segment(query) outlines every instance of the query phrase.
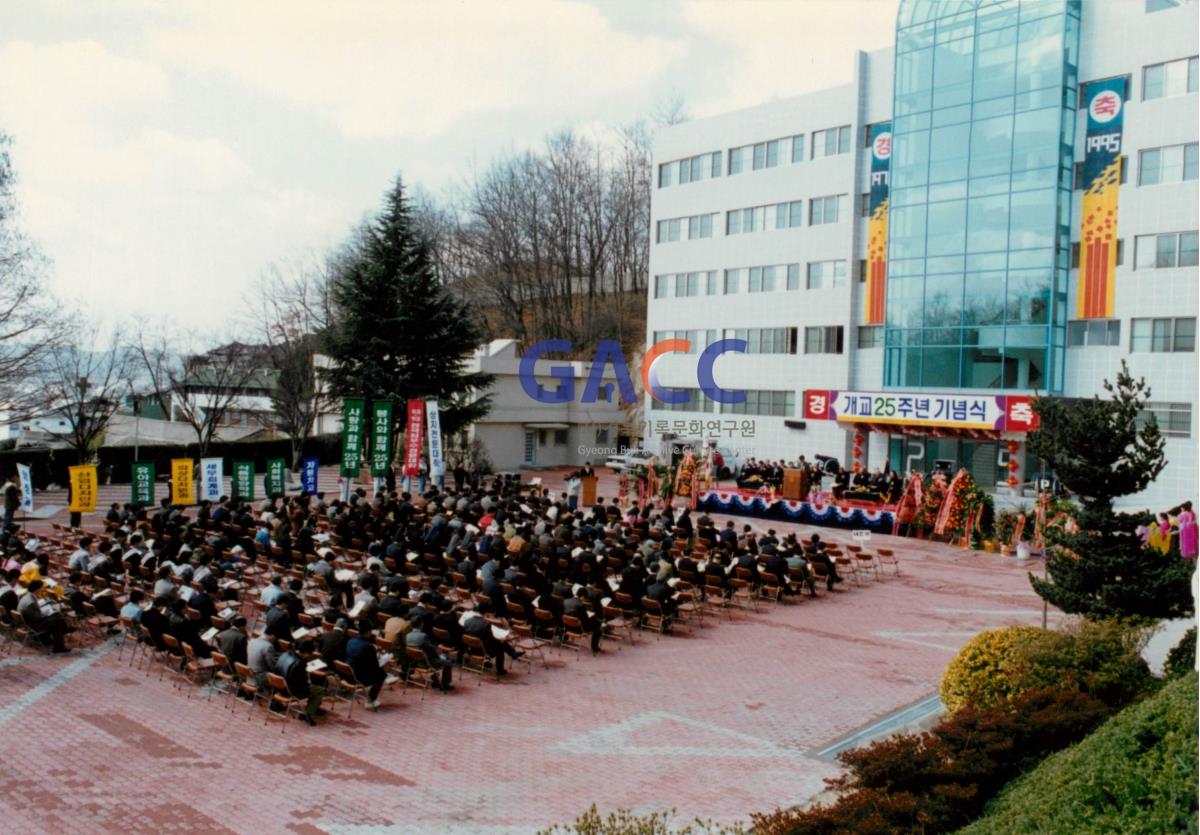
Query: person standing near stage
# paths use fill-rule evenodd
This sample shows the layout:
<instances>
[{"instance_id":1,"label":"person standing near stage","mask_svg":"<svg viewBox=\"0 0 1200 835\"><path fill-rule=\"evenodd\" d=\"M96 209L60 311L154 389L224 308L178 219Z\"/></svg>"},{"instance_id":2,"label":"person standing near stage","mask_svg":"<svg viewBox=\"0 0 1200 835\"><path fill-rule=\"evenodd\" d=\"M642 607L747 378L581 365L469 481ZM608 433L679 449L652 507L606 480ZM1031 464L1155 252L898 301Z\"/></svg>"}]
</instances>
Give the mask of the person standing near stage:
<instances>
[{"instance_id":1,"label":"person standing near stage","mask_svg":"<svg viewBox=\"0 0 1200 835\"><path fill-rule=\"evenodd\" d=\"M12 523L15 512L20 508L22 495L20 486L16 484L15 476L10 474L4 486L4 529L7 530Z\"/></svg>"}]
</instances>

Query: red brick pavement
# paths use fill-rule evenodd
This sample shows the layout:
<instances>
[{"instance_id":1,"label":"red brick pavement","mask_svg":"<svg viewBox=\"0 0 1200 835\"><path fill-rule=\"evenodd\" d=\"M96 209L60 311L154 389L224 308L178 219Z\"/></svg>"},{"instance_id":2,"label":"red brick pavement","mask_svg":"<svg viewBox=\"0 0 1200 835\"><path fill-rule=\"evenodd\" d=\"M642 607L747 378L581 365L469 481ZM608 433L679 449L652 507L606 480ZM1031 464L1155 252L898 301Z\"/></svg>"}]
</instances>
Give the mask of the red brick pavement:
<instances>
[{"instance_id":1,"label":"red brick pavement","mask_svg":"<svg viewBox=\"0 0 1200 835\"><path fill-rule=\"evenodd\" d=\"M568 821L591 804L649 810L670 807L724 821L745 820L751 811L805 801L838 769L814 753L838 738L933 693L945 664L970 635L989 626L1041 622L1040 604L1015 560L932 544L876 537L897 547L903 572L813 600L808 598L682 636L640 635L638 643L596 658L552 655L551 669L523 665L502 684L465 678L449 697L386 691L378 714L357 710L311 730L296 722L263 726L260 711L250 722L244 702L233 715L218 696L211 701L129 667L112 647L60 657L19 656L0 659L0 738L7 767L0 771L0 817L6 832L447 832L524 833L554 822Z\"/></svg>"}]
</instances>

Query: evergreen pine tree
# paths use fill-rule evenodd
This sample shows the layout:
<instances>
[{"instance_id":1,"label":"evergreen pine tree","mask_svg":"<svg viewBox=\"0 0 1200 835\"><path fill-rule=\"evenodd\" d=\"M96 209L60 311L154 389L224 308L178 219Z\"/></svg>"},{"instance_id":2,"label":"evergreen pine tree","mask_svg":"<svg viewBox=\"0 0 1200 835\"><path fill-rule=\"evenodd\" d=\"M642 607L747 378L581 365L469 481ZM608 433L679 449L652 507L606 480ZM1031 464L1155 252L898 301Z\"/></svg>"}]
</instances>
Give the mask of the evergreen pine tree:
<instances>
[{"instance_id":1,"label":"evergreen pine tree","mask_svg":"<svg viewBox=\"0 0 1200 835\"><path fill-rule=\"evenodd\" d=\"M410 399L438 399L442 432L449 436L488 413L491 399L485 392L492 382L492 375L467 371L466 360L486 337L475 309L451 295L437 277L428 243L417 233L401 179L397 178L378 217L363 230L361 241L338 275L334 287L335 321L325 334L325 352L334 360L333 367L321 370L333 396L393 400L397 419L393 434L403 430L404 403Z\"/></svg>"},{"instance_id":2,"label":"evergreen pine tree","mask_svg":"<svg viewBox=\"0 0 1200 835\"><path fill-rule=\"evenodd\" d=\"M1134 380L1123 361L1115 383L1103 383L1111 397L1069 402L1052 398L1037 398L1033 404L1041 425L1028 439L1029 450L1046 462L1065 486L1079 497L1082 507L1078 533L1053 532L1047 562L1047 580L1029 575L1035 592L1063 611L1096 618L1117 616L1180 617L1193 611L1189 580L1195 565L1174 552L1166 556L1143 546L1134 529L1138 518L1112 512L1114 498L1142 491L1165 467L1165 441L1153 417L1140 420L1151 391L1142 379Z\"/></svg>"}]
</instances>

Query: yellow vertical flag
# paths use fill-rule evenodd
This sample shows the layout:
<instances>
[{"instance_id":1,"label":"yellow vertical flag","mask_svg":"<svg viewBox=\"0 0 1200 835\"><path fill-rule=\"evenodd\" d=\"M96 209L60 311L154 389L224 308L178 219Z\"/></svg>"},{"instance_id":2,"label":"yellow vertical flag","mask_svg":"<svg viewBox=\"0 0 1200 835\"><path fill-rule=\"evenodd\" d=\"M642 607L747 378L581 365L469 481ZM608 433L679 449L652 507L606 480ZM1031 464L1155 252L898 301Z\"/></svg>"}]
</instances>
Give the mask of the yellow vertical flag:
<instances>
[{"instance_id":1,"label":"yellow vertical flag","mask_svg":"<svg viewBox=\"0 0 1200 835\"><path fill-rule=\"evenodd\" d=\"M172 505L189 505L195 503L194 460L190 459L173 459L171 463L171 487Z\"/></svg>"},{"instance_id":2,"label":"yellow vertical flag","mask_svg":"<svg viewBox=\"0 0 1200 835\"><path fill-rule=\"evenodd\" d=\"M96 507L98 484L97 466L93 465L80 465L69 467L69 479L71 487L71 499L69 507L69 513L95 512Z\"/></svg>"}]
</instances>

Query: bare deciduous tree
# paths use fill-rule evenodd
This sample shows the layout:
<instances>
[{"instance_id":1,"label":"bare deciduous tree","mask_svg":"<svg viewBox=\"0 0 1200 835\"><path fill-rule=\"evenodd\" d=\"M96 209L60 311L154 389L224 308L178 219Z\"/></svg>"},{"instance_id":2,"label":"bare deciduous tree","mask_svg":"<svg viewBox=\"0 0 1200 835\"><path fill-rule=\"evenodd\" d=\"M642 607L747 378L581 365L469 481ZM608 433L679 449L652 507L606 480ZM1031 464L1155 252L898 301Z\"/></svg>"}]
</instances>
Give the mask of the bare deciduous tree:
<instances>
[{"instance_id":1,"label":"bare deciduous tree","mask_svg":"<svg viewBox=\"0 0 1200 835\"><path fill-rule=\"evenodd\" d=\"M136 349L141 368L146 373L150 388L150 395L169 419L187 423L196 433L200 456L205 456L217 430L238 401L250 392L269 388L269 383L257 379L270 369L263 347L233 341L205 352L180 349L164 335L152 340L143 335Z\"/></svg>"},{"instance_id":2,"label":"bare deciduous tree","mask_svg":"<svg viewBox=\"0 0 1200 835\"><path fill-rule=\"evenodd\" d=\"M44 399L43 415L57 417L67 425L65 431L50 430L52 434L69 443L81 464L90 460L110 421L128 392L134 357L121 332L118 328L105 340L93 332L88 336L67 339L49 349L46 361L46 370L38 379Z\"/></svg>"},{"instance_id":3,"label":"bare deciduous tree","mask_svg":"<svg viewBox=\"0 0 1200 835\"><path fill-rule=\"evenodd\" d=\"M0 132L0 399L10 423L35 415L45 400L34 381L45 371L48 354L62 328L61 319L41 279L46 263L36 248L21 232L17 225L17 208L13 194L14 174L6 149L9 139Z\"/></svg>"}]
</instances>

